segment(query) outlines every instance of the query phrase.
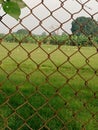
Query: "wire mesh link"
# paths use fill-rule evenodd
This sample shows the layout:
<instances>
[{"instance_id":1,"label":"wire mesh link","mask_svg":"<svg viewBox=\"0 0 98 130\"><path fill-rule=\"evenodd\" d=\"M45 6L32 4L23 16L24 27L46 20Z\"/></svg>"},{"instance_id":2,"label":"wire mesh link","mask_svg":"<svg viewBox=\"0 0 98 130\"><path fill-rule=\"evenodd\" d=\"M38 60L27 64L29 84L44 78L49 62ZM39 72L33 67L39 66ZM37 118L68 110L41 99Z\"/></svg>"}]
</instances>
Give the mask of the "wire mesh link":
<instances>
[{"instance_id":1,"label":"wire mesh link","mask_svg":"<svg viewBox=\"0 0 98 130\"><path fill-rule=\"evenodd\" d=\"M69 22L75 21L76 17L82 11L93 20L98 16L98 10L91 14L91 9L88 4L93 1L89 0L86 0L83 2L79 0L73 1L70 0L70 5L71 7L74 1L76 5L80 7L73 12L68 6L68 0L57 0L56 3L55 8L49 7L47 0L42 0L31 6L30 8L28 4L26 8L28 13L24 14L25 15L12 25L6 22L6 13L0 17L0 26L5 28L6 33L0 32L0 98L0 129L3 130L74 130L98 130L98 59L98 41L97 37L98 33L98 21L96 21L96 31L94 35L88 35L83 29L83 27L80 23L76 22L79 27L80 28L73 33L70 33L66 27ZM62 11L66 13L66 18L58 18L59 12L63 15ZM30 18L32 23L30 28L26 23L26 19L28 22L28 18ZM86 21L83 26L85 26L90 21ZM36 34L38 29L40 33L41 28L41 34ZM76 34L81 32L83 34L80 36ZM22 29L15 32L20 26ZM98 1L96 1L96 5L98 5ZM42 15L43 12L47 15ZM53 21L55 24L54 26Z\"/></svg>"}]
</instances>

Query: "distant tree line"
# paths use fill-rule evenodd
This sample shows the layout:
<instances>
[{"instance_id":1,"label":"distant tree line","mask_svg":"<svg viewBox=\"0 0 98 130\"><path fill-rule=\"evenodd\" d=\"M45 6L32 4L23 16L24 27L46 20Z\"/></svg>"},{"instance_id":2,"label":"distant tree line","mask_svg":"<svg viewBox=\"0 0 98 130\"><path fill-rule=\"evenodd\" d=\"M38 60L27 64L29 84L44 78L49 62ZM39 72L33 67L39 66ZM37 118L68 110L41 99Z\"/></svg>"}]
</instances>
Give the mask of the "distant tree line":
<instances>
[{"instance_id":1,"label":"distant tree line","mask_svg":"<svg viewBox=\"0 0 98 130\"><path fill-rule=\"evenodd\" d=\"M52 34L50 35L52 36L47 35L44 31L41 35L37 35L33 34L27 30L25 29L21 29L16 32L15 32L11 34L9 34L5 36L4 34L0 34L0 38L2 38L4 42L8 42L13 43L13 42L18 43L30 43L35 44L39 43L46 44L59 45L63 45L80 46L93 46L93 44L98 44L98 22L90 18L82 17L80 17L78 18L72 22L72 29L71 27L72 34L69 35L63 32L62 35Z\"/></svg>"},{"instance_id":2,"label":"distant tree line","mask_svg":"<svg viewBox=\"0 0 98 130\"><path fill-rule=\"evenodd\" d=\"M72 34L74 34L78 36L82 35L91 36L89 35L93 36L97 36L98 34L98 21L96 21L93 19L89 17L85 17L84 16L76 18L73 22L72 20L72 29L71 27Z\"/></svg>"}]
</instances>

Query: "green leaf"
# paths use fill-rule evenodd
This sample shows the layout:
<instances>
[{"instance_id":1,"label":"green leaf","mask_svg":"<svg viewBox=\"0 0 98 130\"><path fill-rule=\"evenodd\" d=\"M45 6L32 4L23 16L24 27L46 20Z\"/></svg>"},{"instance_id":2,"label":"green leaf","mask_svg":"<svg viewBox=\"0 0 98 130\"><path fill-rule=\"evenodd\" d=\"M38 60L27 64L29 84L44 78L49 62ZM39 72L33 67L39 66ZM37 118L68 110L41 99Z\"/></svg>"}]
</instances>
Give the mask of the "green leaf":
<instances>
[{"instance_id":1,"label":"green leaf","mask_svg":"<svg viewBox=\"0 0 98 130\"><path fill-rule=\"evenodd\" d=\"M8 1L9 2L5 2L1 5L3 6L3 10L8 14L13 17L14 17L17 21L21 13L20 7L19 6L16 2Z\"/></svg>"},{"instance_id":2,"label":"green leaf","mask_svg":"<svg viewBox=\"0 0 98 130\"><path fill-rule=\"evenodd\" d=\"M4 3L3 2L3 0L0 0L0 4Z\"/></svg>"},{"instance_id":3,"label":"green leaf","mask_svg":"<svg viewBox=\"0 0 98 130\"><path fill-rule=\"evenodd\" d=\"M25 7L27 5L22 1L24 0L6 0L5 2L10 2L8 1L12 2L16 2L19 6L21 8ZM0 0L0 4L3 4L4 3L4 0Z\"/></svg>"},{"instance_id":4,"label":"green leaf","mask_svg":"<svg viewBox=\"0 0 98 130\"><path fill-rule=\"evenodd\" d=\"M22 1L24 0L9 0L12 2L16 2L19 6L21 8L25 7L27 5Z\"/></svg>"}]
</instances>

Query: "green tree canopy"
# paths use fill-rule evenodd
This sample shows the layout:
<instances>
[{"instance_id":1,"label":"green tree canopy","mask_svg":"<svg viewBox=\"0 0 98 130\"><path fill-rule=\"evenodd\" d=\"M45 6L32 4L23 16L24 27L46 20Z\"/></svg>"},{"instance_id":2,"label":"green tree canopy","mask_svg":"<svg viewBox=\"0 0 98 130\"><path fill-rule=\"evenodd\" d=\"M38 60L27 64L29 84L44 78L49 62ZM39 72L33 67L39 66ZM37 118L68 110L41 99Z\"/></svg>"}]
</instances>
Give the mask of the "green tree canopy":
<instances>
[{"instance_id":1,"label":"green tree canopy","mask_svg":"<svg viewBox=\"0 0 98 130\"><path fill-rule=\"evenodd\" d=\"M98 35L98 22L93 19L89 17L85 17L84 16L76 18L76 20L72 21L72 26L71 30L73 34L78 35L79 35L83 34L89 36L87 35L92 35L93 36Z\"/></svg>"},{"instance_id":2,"label":"green tree canopy","mask_svg":"<svg viewBox=\"0 0 98 130\"><path fill-rule=\"evenodd\" d=\"M17 31L16 34L25 35L26 35L30 32L25 29L21 29Z\"/></svg>"}]
</instances>

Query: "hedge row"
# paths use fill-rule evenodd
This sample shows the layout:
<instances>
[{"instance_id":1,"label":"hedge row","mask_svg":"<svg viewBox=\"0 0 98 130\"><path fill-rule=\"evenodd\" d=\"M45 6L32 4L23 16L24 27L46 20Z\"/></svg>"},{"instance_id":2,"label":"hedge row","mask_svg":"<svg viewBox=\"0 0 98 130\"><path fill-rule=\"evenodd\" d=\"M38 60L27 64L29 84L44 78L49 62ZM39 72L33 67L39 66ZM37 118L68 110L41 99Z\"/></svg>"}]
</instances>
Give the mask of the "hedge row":
<instances>
[{"instance_id":1,"label":"hedge row","mask_svg":"<svg viewBox=\"0 0 98 130\"><path fill-rule=\"evenodd\" d=\"M17 34L10 34L8 35L0 34L0 38L3 39L4 42L8 42L13 43L13 42L20 43L35 43L35 44L39 43L46 44L59 45L64 44L64 45L79 46L92 46L94 44L98 44L98 37L94 37L90 36L86 37L85 35L75 36L77 35L65 35L67 34L61 35L53 35L49 36L45 35L31 35L27 34L29 35Z\"/></svg>"}]
</instances>

